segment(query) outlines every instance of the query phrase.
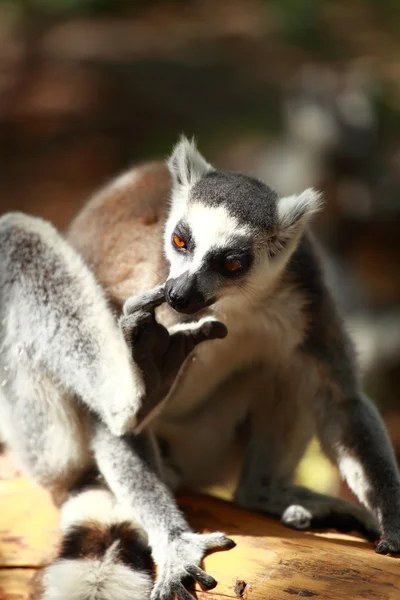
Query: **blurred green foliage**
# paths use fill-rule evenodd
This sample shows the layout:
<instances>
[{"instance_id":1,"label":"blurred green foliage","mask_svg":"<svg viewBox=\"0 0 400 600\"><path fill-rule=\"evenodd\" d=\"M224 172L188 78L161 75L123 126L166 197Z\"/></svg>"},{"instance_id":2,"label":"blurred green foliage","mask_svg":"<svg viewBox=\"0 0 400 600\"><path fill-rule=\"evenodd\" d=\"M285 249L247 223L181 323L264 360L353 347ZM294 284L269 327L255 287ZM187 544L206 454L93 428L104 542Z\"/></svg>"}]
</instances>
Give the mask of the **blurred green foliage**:
<instances>
[{"instance_id":1,"label":"blurred green foliage","mask_svg":"<svg viewBox=\"0 0 400 600\"><path fill-rule=\"evenodd\" d=\"M325 54L331 54L338 47L334 44L334 40L325 26L322 17L322 4L321 0L268 0L267 3L269 7L273 9L279 21L280 29L283 38L288 42L310 51L321 51Z\"/></svg>"},{"instance_id":2,"label":"blurred green foliage","mask_svg":"<svg viewBox=\"0 0 400 600\"><path fill-rule=\"evenodd\" d=\"M12 5L18 7L22 12L26 11L30 13L35 12L40 14L52 16L58 16L89 15L106 13L106 14L122 12L130 6L144 4L145 2L137 0L107 0L0 0L0 5Z\"/></svg>"},{"instance_id":3,"label":"blurred green foliage","mask_svg":"<svg viewBox=\"0 0 400 600\"><path fill-rule=\"evenodd\" d=\"M22 11L35 12L44 16L60 16L64 17L75 16L85 16L107 14L119 14L124 12L129 9L138 9L146 7L150 5L162 4L162 0L63 0L0 0L0 5L5 4L16 6ZM186 0L174 0L178 3Z\"/></svg>"}]
</instances>

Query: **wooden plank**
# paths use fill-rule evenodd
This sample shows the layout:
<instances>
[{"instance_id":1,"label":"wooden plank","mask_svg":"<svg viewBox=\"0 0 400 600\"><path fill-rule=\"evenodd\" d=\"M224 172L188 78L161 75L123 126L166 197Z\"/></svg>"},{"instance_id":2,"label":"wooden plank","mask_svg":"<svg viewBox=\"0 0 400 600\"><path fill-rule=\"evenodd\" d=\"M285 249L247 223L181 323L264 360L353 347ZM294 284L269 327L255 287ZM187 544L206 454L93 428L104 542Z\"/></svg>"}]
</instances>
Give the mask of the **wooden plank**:
<instances>
[{"instance_id":1,"label":"wooden plank","mask_svg":"<svg viewBox=\"0 0 400 600\"><path fill-rule=\"evenodd\" d=\"M236 541L237 547L230 551L209 556L205 561L206 568L219 582L218 588L208 593L197 591L198 600L218 600L240 598L247 600L290 600L297 597L313 597L317 600L398 600L400 596L400 562L397 558L380 556L374 553L372 545L358 538L334 533L324 534L301 533L285 528L275 521L239 509L226 502L202 496L190 495L180 498L180 503L194 528L199 531L223 530ZM46 492L31 481L18 475L6 480L1 478L4 469L0 474L0 565L18 567L0 570L0 600L27 600L33 592L32 580L34 572L31 567L39 567L52 560L59 537L57 512Z\"/></svg>"},{"instance_id":2,"label":"wooden plank","mask_svg":"<svg viewBox=\"0 0 400 600\"><path fill-rule=\"evenodd\" d=\"M48 493L42 488L29 479L16 473L11 462L6 463L5 458L1 464L0 479L0 567L39 567L51 561L55 553L59 537L58 524L58 513ZM4 473L13 474L12 478L4 478Z\"/></svg>"},{"instance_id":3,"label":"wooden plank","mask_svg":"<svg viewBox=\"0 0 400 600\"><path fill-rule=\"evenodd\" d=\"M35 587L35 581L38 571L34 569L0 569L0 600L31 600L33 591Z\"/></svg>"},{"instance_id":4,"label":"wooden plank","mask_svg":"<svg viewBox=\"0 0 400 600\"><path fill-rule=\"evenodd\" d=\"M362 600L400 600L400 562L399 558L377 555L373 549L373 545L355 537L333 533L320 534L297 532L284 527L275 521L239 509L223 501L199 496L186 496L180 502L192 525L199 530L222 530L236 541L237 547L226 553L215 553L205 560L206 568L220 583L212 593L198 592L198 598L204 600L242 597L246 600L290 600L297 597L313 597L317 600L357 599Z\"/></svg>"}]
</instances>

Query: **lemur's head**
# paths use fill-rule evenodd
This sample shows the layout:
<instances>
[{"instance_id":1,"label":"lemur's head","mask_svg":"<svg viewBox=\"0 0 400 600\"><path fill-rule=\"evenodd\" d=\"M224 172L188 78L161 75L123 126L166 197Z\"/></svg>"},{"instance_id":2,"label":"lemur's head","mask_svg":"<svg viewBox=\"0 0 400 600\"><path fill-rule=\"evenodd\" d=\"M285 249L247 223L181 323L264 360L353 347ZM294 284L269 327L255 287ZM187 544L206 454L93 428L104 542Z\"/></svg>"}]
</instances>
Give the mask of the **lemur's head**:
<instances>
[{"instance_id":1,"label":"lemur's head","mask_svg":"<svg viewBox=\"0 0 400 600\"><path fill-rule=\"evenodd\" d=\"M248 302L266 294L282 272L300 237L311 214L319 208L320 195L311 188L298 195L282 198L261 181L245 175L215 170L198 151L194 143L182 138L175 148L168 162L173 181L171 206L165 229L165 253L171 266L166 286L166 299L176 311L192 314L212 304L237 297L246 298Z\"/></svg>"}]
</instances>

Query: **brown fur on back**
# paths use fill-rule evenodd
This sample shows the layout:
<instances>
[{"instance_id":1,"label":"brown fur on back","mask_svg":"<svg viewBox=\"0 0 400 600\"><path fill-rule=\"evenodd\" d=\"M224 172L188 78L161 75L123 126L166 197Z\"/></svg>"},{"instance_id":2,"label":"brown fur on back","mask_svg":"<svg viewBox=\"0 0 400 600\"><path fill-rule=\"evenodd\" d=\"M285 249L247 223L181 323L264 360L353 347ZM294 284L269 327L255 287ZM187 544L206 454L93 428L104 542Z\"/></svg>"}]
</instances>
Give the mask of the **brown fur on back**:
<instances>
[{"instance_id":1,"label":"brown fur on back","mask_svg":"<svg viewBox=\"0 0 400 600\"><path fill-rule=\"evenodd\" d=\"M73 221L67 233L67 237L71 243L81 254L104 288L110 300L115 307L120 308L127 297L149 289L166 280L167 268L163 255L162 242L162 235L171 189L171 178L165 162L153 162L134 168L94 196Z\"/></svg>"}]
</instances>

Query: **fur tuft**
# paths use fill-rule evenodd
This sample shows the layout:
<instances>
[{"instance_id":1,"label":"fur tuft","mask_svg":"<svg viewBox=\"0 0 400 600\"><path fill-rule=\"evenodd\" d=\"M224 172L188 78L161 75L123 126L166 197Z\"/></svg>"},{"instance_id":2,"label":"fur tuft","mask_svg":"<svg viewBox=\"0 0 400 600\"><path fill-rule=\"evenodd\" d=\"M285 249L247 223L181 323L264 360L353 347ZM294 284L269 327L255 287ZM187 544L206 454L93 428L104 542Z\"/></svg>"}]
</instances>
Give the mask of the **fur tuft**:
<instances>
[{"instance_id":1,"label":"fur tuft","mask_svg":"<svg viewBox=\"0 0 400 600\"><path fill-rule=\"evenodd\" d=\"M211 166L204 158L198 150L195 143L194 139L189 140L183 135L180 140L176 145L167 163L174 181L177 185L184 186L191 186L209 171L213 169Z\"/></svg>"},{"instance_id":2,"label":"fur tuft","mask_svg":"<svg viewBox=\"0 0 400 600\"><path fill-rule=\"evenodd\" d=\"M307 219L321 208L322 204L322 197L321 193L311 188L308 188L300 194L282 198L278 201L278 215L280 226L284 228L291 227L297 224L300 220Z\"/></svg>"}]
</instances>

